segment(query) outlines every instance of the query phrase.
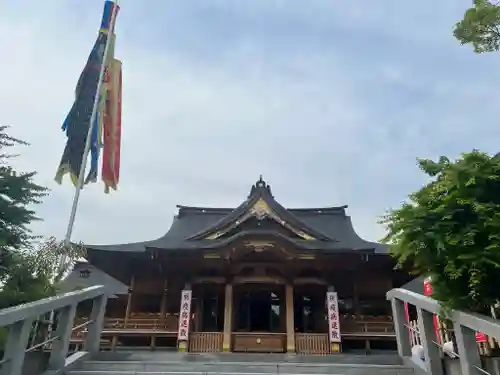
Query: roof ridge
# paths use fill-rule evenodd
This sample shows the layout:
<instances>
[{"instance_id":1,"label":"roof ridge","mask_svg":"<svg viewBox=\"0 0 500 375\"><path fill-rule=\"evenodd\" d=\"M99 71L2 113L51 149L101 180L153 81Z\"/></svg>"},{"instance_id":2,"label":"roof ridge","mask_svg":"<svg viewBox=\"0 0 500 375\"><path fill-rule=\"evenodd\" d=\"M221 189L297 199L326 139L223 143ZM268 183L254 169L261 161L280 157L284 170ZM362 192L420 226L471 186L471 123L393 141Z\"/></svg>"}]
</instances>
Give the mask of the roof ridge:
<instances>
[{"instance_id":1,"label":"roof ridge","mask_svg":"<svg viewBox=\"0 0 500 375\"><path fill-rule=\"evenodd\" d=\"M310 207L312 208L305 207L291 208L287 208L287 210L297 212L310 212L321 213L334 212L338 212L340 211L345 212L345 209L348 208L348 205L343 205L341 206L337 206L317 207Z\"/></svg>"},{"instance_id":2,"label":"roof ridge","mask_svg":"<svg viewBox=\"0 0 500 375\"><path fill-rule=\"evenodd\" d=\"M175 205L180 210L186 210L199 211L202 213L225 212L229 212L234 211L237 207L223 207L201 206ZM341 206L335 206L313 207L285 207L288 211L303 212L314 212L322 211L318 213L324 212L341 211L346 209L349 205L343 205Z\"/></svg>"},{"instance_id":3,"label":"roof ridge","mask_svg":"<svg viewBox=\"0 0 500 375\"><path fill-rule=\"evenodd\" d=\"M221 214L227 214L233 211L236 208L214 207L190 206L177 205L178 210L178 214L182 215L183 213L208 214L220 213Z\"/></svg>"}]
</instances>

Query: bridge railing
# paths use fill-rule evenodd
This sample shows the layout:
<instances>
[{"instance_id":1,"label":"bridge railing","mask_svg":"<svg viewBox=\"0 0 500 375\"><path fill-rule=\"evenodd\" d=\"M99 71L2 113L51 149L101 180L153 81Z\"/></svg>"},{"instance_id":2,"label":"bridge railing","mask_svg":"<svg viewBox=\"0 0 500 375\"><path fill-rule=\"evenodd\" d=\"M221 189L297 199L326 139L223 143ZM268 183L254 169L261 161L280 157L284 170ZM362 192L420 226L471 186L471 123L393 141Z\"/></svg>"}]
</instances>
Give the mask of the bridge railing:
<instances>
[{"instance_id":1,"label":"bridge railing","mask_svg":"<svg viewBox=\"0 0 500 375\"><path fill-rule=\"evenodd\" d=\"M437 336L434 317L440 313L440 305L436 300L404 289L393 289L387 293L387 299L391 302L399 356L403 358L405 362L417 364L412 347L411 334L418 335L423 349L423 358L424 366L420 368L425 374L434 375L444 375L443 360L444 344ZM446 318L452 323L456 341L456 348L447 348L449 356L458 358L462 375L491 374L482 367L480 355L476 341L476 332L481 332L500 341L500 321L481 315L452 310ZM408 323L407 309L404 304L412 305L416 308L418 319L417 327Z\"/></svg>"},{"instance_id":2,"label":"bridge railing","mask_svg":"<svg viewBox=\"0 0 500 375\"><path fill-rule=\"evenodd\" d=\"M4 352L3 358L0 362L0 375L21 375L23 368L26 353L49 346L51 348L47 371L56 373L76 362L98 351L107 300L107 294L103 286L94 286L85 289L56 296L6 309L0 310L0 327L8 328L8 336ZM28 346L34 323L38 317L53 312L57 318L56 327L50 338L29 348ZM91 299L93 303L90 319L83 324L75 327L73 326L78 303ZM73 354L68 357L70 339L73 331L84 328L88 331L85 337L84 350Z\"/></svg>"}]
</instances>

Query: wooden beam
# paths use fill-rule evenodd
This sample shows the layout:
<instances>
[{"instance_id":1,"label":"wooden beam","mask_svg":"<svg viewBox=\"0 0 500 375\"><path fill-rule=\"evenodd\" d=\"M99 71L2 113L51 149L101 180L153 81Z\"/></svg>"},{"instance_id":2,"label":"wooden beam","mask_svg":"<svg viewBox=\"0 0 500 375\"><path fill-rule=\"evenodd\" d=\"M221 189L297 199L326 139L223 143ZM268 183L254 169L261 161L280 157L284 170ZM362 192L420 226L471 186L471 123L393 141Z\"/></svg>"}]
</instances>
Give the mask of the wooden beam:
<instances>
[{"instance_id":1,"label":"wooden beam","mask_svg":"<svg viewBox=\"0 0 500 375\"><path fill-rule=\"evenodd\" d=\"M220 284L224 284L226 280L226 278L221 276L222 277L214 276L211 276L207 277L198 277L193 279L192 282L194 284L202 284L207 283Z\"/></svg>"},{"instance_id":2,"label":"wooden beam","mask_svg":"<svg viewBox=\"0 0 500 375\"><path fill-rule=\"evenodd\" d=\"M193 303L195 314L194 328L193 331L195 332L199 332L201 331L201 327L203 311L203 293L201 293L195 298L193 298Z\"/></svg>"},{"instance_id":3,"label":"wooden beam","mask_svg":"<svg viewBox=\"0 0 500 375\"><path fill-rule=\"evenodd\" d=\"M228 353L231 349L232 324L233 312L233 285L229 282L225 287L225 297L224 318L224 322L223 345L223 351Z\"/></svg>"},{"instance_id":4,"label":"wooden beam","mask_svg":"<svg viewBox=\"0 0 500 375\"><path fill-rule=\"evenodd\" d=\"M155 350L156 346L156 336L154 335L151 336L150 344L150 348L151 350Z\"/></svg>"},{"instance_id":5,"label":"wooden beam","mask_svg":"<svg viewBox=\"0 0 500 375\"><path fill-rule=\"evenodd\" d=\"M235 284L256 283L272 284L275 285L286 284L286 280L284 278L277 276L247 276L249 277L241 276L236 276L233 280L234 285Z\"/></svg>"},{"instance_id":6,"label":"wooden beam","mask_svg":"<svg viewBox=\"0 0 500 375\"><path fill-rule=\"evenodd\" d=\"M356 274L353 280L353 306L354 314L357 318L360 314L359 293L358 288L358 282L356 276Z\"/></svg>"},{"instance_id":7,"label":"wooden beam","mask_svg":"<svg viewBox=\"0 0 500 375\"><path fill-rule=\"evenodd\" d=\"M327 284L326 280L320 278L312 277L299 277L295 279L294 280L294 285L306 285L310 284L315 285L313 284L320 285L327 285Z\"/></svg>"},{"instance_id":8,"label":"wooden beam","mask_svg":"<svg viewBox=\"0 0 500 375\"><path fill-rule=\"evenodd\" d=\"M135 285L135 277L132 273L130 285L128 293L127 305L126 308L124 322L124 328L128 327L127 326L127 323L130 316L132 305L132 298L133 292Z\"/></svg>"},{"instance_id":9,"label":"wooden beam","mask_svg":"<svg viewBox=\"0 0 500 375\"><path fill-rule=\"evenodd\" d=\"M295 353L295 338L294 315L294 300L293 285L287 283L285 289L286 287L286 298L285 296L286 302L286 337L287 335L286 344L286 349L288 353Z\"/></svg>"},{"instance_id":10,"label":"wooden beam","mask_svg":"<svg viewBox=\"0 0 500 375\"><path fill-rule=\"evenodd\" d=\"M163 284L163 289L161 302L160 309L160 317L163 328L165 328L166 319L167 301L167 296L168 290L167 292L168 284L168 280L166 277Z\"/></svg>"}]
</instances>

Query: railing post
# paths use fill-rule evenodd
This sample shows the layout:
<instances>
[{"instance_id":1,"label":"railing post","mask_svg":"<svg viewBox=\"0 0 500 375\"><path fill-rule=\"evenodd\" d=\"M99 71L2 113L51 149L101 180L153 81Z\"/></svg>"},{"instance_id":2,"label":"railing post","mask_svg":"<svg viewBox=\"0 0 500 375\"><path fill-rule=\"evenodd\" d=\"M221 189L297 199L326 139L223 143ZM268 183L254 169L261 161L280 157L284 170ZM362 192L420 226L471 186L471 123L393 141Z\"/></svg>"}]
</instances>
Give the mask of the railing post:
<instances>
[{"instance_id":1,"label":"railing post","mask_svg":"<svg viewBox=\"0 0 500 375\"><path fill-rule=\"evenodd\" d=\"M34 320L35 319L28 319L26 320L20 321L13 324L9 327L8 339L6 345L3 358L6 362L0 365L0 375L21 375L25 356L25 351L28 344L30 334Z\"/></svg>"},{"instance_id":2,"label":"railing post","mask_svg":"<svg viewBox=\"0 0 500 375\"><path fill-rule=\"evenodd\" d=\"M400 357L411 357L411 346L409 333L409 329L406 325L406 315L403 301L394 298L391 301L395 331L397 341L398 353Z\"/></svg>"},{"instance_id":3,"label":"railing post","mask_svg":"<svg viewBox=\"0 0 500 375\"><path fill-rule=\"evenodd\" d=\"M107 294L102 295L97 297L93 300L93 304L92 311L89 318L91 322L88 327L88 331L85 340L85 350L89 352L94 353L98 352L100 347L100 341L102 330L104 325L104 321L105 311L107 300Z\"/></svg>"},{"instance_id":4,"label":"railing post","mask_svg":"<svg viewBox=\"0 0 500 375\"><path fill-rule=\"evenodd\" d=\"M474 375L478 374L477 369L473 367L475 366L481 367L481 363L476 341L475 335L475 331L467 327L463 326L458 322L454 320L454 329L455 333L462 372L463 375Z\"/></svg>"},{"instance_id":5,"label":"railing post","mask_svg":"<svg viewBox=\"0 0 500 375\"><path fill-rule=\"evenodd\" d=\"M437 341L434 324L434 315L431 313L422 309L417 306L419 330L422 345L424 349L425 363L427 368L427 372L432 375L443 375L443 367L439 347L435 342Z\"/></svg>"},{"instance_id":6,"label":"railing post","mask_svg":"<svg viewBox=\"0 0 500 375\"><path fill-rule=\"evenodd\" d=\"M57 311L57 326L55 334L59 338L53 342L49 363L49 369L54 370L58 370L64 367L66 358L68 353L69 347L76 310L76 304L72 304L62 308Z\"/></svg>"}]
</instances>

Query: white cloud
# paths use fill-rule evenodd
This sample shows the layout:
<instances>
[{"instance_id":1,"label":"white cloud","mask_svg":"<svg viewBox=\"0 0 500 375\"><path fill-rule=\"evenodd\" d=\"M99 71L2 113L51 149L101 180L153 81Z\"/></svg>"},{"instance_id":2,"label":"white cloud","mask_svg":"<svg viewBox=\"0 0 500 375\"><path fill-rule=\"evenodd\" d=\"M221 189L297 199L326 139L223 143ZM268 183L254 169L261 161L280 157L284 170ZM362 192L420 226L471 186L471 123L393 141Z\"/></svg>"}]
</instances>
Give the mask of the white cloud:
<instances>
[{"instance_id":1,"label":"white cloud","mask_svg":"<svg viewBox=\"0 0 500 375\"><path fill-rule=\"evenodd\" d=\"M122 163L120 191L104 197L101 184L88 187L82 192L73 239L94 243L126 242L154 238L167 230L177 204L235 206L245 198L251 185L261 172L272 186L276 198L286 205L312 206L349 204L355 227L367 239L379 239L383 233L376 219L387 207L396 205L423 180L414 164L414 157L492 147L499 131L487 124L480 128L470 122L496 119L499 111L490 97L496 85L483 76L464 82L468 61L461 62L447 76L417 67L409 56L393 57L388 64L381 60L367 60L361 48L350 50L338 49L335 40L348 40L350 30L323 30L331 40L327 44L309 45L290 40L286 46L273 44L272 28L268 32L269 40L261 40L262 30L252 25L238 38L228 47L220 40L206 39L199 43L213 43L210 58L181 50L169 43L164 24L158 21L136 25L134 3L124 1L119 19L117 54L124 62L124 93ZM0 42L9 57L0 60L0 123L12 125L12 133L32 143L15 163L23 170L39 170L39 182L48 185L53 191L38 211L45 221L35 226L36 231L46 235L64 236L73 192L68 181L62 186L55 185L53 178L65 141L60 124L71 104L74 86L93 43L102 1L88 0L85 7L76 9L62 1L55 1L28 14L14 6L0 16ZM335 11L339 14L351 14L385 35L399 33L376 22L381 19L346 4ZM303 22L301 30L312 38L321 39L313 22ZM308 21L321 17L323 10L312 6L300 19ZM215 29L202 30L200 25L191 38L203 38ZM263 6L254 12L265 10L274 19L287 16ZM136 36L147 31L153 40L141 43ZM214 1L215 13L230 5ZM483 105L481 118L474 113L479 104ZM416 55L428 53L426 49L415 49ZM358 54L357 65L348 64L354 58ZM434 97L433 104L425 100Z\"/></svg>"}]
</instances>

